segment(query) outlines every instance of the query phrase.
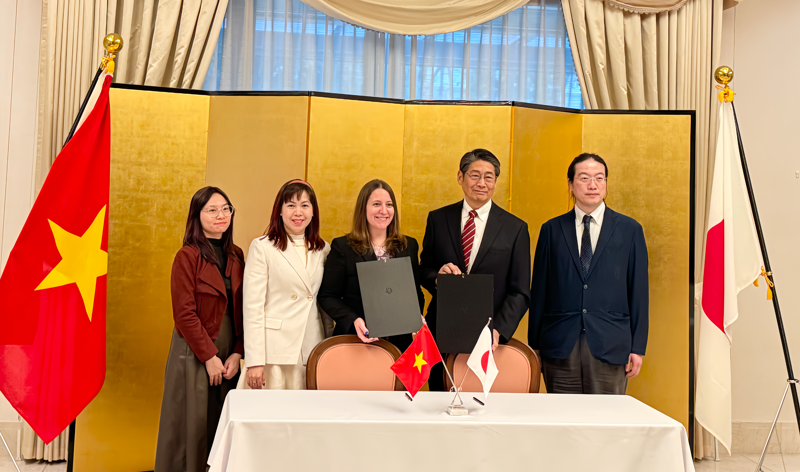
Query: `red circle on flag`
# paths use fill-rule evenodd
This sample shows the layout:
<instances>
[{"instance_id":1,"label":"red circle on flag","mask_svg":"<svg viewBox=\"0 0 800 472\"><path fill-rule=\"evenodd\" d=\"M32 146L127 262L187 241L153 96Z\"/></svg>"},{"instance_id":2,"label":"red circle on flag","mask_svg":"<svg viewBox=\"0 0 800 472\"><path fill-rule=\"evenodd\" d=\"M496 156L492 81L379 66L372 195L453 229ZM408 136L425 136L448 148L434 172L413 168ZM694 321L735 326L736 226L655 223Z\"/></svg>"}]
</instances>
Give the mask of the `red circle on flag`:
<instances>
[{"instance_id":1,"label":"red circle on flag","mask_svg":"<svg viewBox=\"0 0 800 472\"><path fill-rule=\"evenodd\" d=\"M486 373L487 373L488 362L490 351L486 351L481 358L481 366L485 374Z\"/></svg>"}]
</instances>

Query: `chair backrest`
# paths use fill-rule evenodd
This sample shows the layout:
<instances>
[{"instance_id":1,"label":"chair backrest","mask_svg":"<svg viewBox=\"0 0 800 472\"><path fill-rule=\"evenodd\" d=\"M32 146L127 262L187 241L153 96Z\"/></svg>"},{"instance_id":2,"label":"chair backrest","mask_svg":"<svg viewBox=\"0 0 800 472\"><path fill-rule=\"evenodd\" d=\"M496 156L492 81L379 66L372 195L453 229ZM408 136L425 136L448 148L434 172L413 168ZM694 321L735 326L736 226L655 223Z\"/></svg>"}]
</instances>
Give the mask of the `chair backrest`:
<instances>
[{"instance_id":1,"label":"chair backrest","mask_svg":"<svg viewBox=\"0 0 800 472\"><path fill-rule=\"evenodd\" d=\"M403 390L402 384L389 368L401 355L400 350L387 341L381 340L368 344L363 343L356 335L341 335L326 339L317 345L309 356L306 374L308 390L347 390L382 391Z\"/></svg>"},{"instance_id":2,"label":"chair backrest","mask_svg":"<svg viewBox=\"0 0 800 472\"><path fill-rule=\"evenodd\" d=\"M541 370L541 362L534 350L524 343L515 339L511 339L508 344L498 346L493 355L499 371L490 391L502 393L539 393ZM467 366L468 354L449 354L446 360L447 366L458 386L463 379L462 391L469 392L482 392L483 388L477 377ZM453 386L445 372L445 384L449 390Z\"/></svg>"}]
</instances>

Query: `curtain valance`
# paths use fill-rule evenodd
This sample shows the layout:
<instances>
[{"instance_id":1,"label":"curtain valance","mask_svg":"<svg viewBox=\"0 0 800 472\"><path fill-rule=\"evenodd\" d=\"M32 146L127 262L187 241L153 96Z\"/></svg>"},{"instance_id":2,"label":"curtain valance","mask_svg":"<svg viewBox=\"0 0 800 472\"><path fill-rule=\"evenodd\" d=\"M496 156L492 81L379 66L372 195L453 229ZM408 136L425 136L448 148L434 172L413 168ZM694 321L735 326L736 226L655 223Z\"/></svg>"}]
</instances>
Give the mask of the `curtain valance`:
<instances>
[{"instance_id":1,"label":"curtain valance","mask_svg":"<svg viewBox=\"0 0 800 472\"><path fill-rule=\"evenodd\" d=\"M500 17L528 3L528 0L303 0L306 4L323 13L336 19L372 30L407 35L427 35L447 33L466 29Z\"/></svg>"},{"instance_id":2,"label":"curtain valance","mask_svg":"<svg viewBox=\"0 0 800 472\"><path fill-rule=\"evenodd\" d=\"M606 0L606 3L629 12L643 14L661 13L661 12L678 10L686 4L687 0Z\"/></svg>"}]
</instances>

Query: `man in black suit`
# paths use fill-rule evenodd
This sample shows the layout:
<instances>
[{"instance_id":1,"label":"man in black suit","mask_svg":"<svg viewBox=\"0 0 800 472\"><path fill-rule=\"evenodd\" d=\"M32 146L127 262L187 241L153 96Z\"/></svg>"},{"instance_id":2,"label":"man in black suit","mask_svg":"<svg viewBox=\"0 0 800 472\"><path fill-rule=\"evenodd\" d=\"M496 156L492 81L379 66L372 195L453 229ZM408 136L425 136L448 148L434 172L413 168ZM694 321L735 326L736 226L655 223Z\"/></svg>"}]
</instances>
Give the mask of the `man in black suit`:
<instances>
[{"instance_id":1,"label":"man in black suit","mask_svg":"<svg viewBox=\"0 0 800 472\"><path fill-rule=\"evenodd\" d=\"M603 158L594 154L584 153L574 159L567 172L569 189L575 200L574 210L543 223L535 252L528 337L529 344L541 354L546 387L549 393L580 393L625 394L628 379L639 374L647 344L649 300L648 283L648 255L642 227L638 222L605 206L608 170Z\"/></svg>"},{"instance_id":2,"label":"man in black suit","mask_svg":"<svg viewBox=\"0 0 800 472\"><path fill-rule=\"evenodd\" d=\"M464 200L430 212L428 216L420 262L421 284L433 297L427 312L426 321L432 333L436 337L436 282L438 274L490 274L494 276L493 324L494 348L501 341L505 343L511 338L529 306L530 260L530 237L526 223L493 203L492 198L500 171L500 161L490 152L483 149L475 149L461 157L457 179L464 192ZM431 390L444 390L442 364L438 364L431 372L429 383Z\"/></svg>"}]
</instances>

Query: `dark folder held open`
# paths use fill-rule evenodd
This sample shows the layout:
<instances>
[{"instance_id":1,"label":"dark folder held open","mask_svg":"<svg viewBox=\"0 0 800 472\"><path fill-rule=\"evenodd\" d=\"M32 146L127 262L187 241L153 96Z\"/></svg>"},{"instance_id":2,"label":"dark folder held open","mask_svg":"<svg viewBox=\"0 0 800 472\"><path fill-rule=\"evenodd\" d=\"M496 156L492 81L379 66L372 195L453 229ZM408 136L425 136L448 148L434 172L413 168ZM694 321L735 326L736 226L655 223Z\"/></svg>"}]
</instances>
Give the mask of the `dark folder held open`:
<instances>
[{"instance_id":1,"label":"dark folder held open","mask_svg":"<svg viewBox=\"0 0 800 472\"><path fill-rule=\"evenodd\" d=\"M384 260L361 262L356 265L365 316L365 321L370 337L385 337L416 332L422 327L422 323L416 285L409 256Z\"/></svg>"},{"instance_id":2,"label":"dark folder held open","mask_svg":"<svg viewBox=\"0 0 800 472\"><path fill-rule=\"evenodd\" d=\"M489 318L493 316L493 274L472 274L452 275L440 274L437 278L437 314L436 341L441 353L471 353L480 335L481 331L486 325Z\"/></svg>"}]
</instances>

